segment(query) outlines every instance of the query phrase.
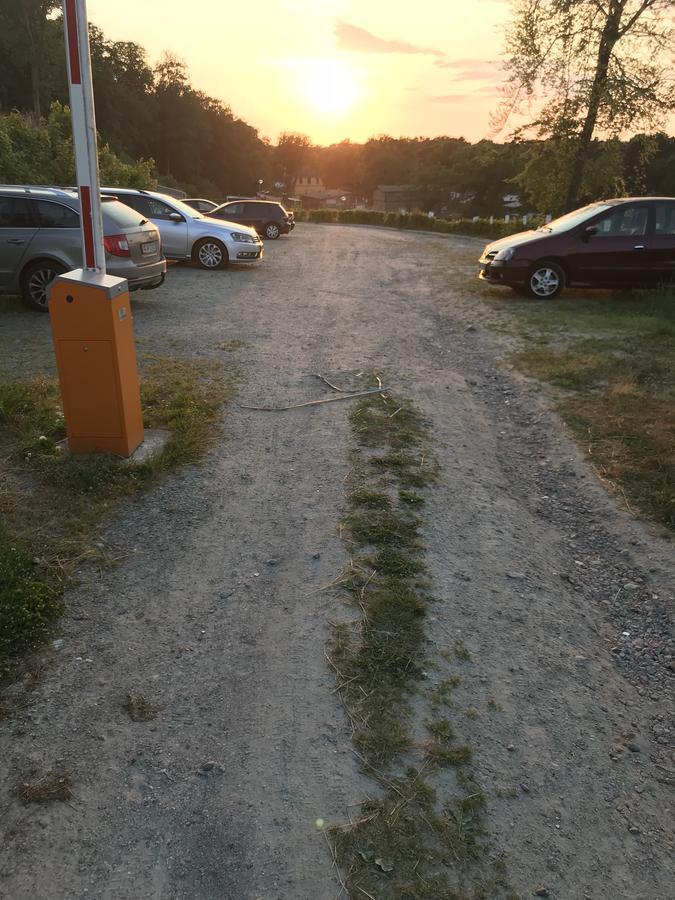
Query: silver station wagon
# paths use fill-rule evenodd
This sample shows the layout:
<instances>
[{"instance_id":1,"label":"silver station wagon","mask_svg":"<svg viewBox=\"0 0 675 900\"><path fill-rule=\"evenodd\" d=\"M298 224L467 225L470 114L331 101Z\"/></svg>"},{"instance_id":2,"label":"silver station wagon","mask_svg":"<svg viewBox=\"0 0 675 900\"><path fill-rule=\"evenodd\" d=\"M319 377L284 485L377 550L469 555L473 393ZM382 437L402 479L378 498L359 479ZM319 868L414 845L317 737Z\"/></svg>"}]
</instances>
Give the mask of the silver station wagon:
<instances>
[{"instance_id":1,"label":"silver station wagon","mask_svg":"<svg viewBox=\"0 0 675 900\"><path fill-rule=\"evenodd\" d=\"M167 258L178 260L192 260L204 269L223 269L231 262L250 263L263 258L263 244L255 229L247 226L209 217L173 197L152 191L118 188L103 188L101 193L116 197L151 221L160 230L164 252Z\"/></svg>"},{"instance_id":2,"label":"silver station wagon","mask_svg":"<svg viewBox=\"0 0 675 900\"><path fill-rule=\"evenodd\" d=\"M78 193L55 188L24 186L0 186L0 293L20 294L28 306L43 311L47 310L49 284L58 275L82 266L82 259ZM103 204L103 223L106 266L109 274L127 279L130 290L155 288L163 284L166 268L159 232L155 226L136 212L115 199L105 197Z\"/></svg>"}]
</instances>

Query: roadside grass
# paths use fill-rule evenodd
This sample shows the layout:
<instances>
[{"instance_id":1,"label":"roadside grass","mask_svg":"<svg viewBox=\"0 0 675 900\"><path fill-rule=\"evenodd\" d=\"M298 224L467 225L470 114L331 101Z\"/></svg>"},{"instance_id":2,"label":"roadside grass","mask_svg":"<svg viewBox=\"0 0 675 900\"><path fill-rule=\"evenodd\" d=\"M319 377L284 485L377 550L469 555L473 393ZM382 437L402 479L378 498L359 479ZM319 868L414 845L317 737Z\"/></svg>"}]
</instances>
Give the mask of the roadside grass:
<instances>
[{"instance_id":1,"label":"roadside grass","mask_svg":"<svg viewBox=\"0 0 675 900\"><path fill-rule=\"evenodd\" d=\"M457 741L450 720L438 716L438 709L452 707L451 691L462 679L453 674L428 696L424 696L425 618L434 599L425 575L421 512L425 498L410 487L426 488L438 477L438 464L433 450L430 425L409 402L383 392L360 400L349 416L355 445L341 533L351 555L350 565L333 585L358 613L356 619L335 625L325 654L336 675L337 688L352 728L352 740L365 772L380 785L381 797L365 801L356 820L326 830L341 883L351 898L405 898L409 900L457 900L510 896L502 860L489 860L482 825L485 799L467 773L472 750ZM430 708L426 739L415 738L413 731L415 697ZM452 768L452 796L441 798L434 782L439 773ZM409 764L417 756L418 768Z\"/></svg>"},{"instance_id":2,"label":"roadside grass","mask_svg":"<svg viewBox=\"0 0 675 900\"><path fill-rule=\"evenodd\" d=\"M557 408L603 481L621 498L632 512L647 516L671 532L675 531L675 290L564 298L542 307L514 304L513 311L517 327L526 340L526 346L511 357L516 368L552 386Z\"/></svg>"},{"instance_id":3,"label":"roadside grass","mask_svg":"<svg viewBox=\"0 0 675 900\"><path fill-rule=\"evenodd\" d=\"M232 394L232 374L214 364L148 356L143 362L142 398L145 427L167 429L170 435L163 449L146 461L131 465L109 455L97 454L75 457L63 452L57 443L66 437L56 378L38 377L19 382L0 381L0 521L0 680L21 665L23 654L47 640L62 610L62 594L75 568L87 558L96 557L105 565L105 554L93 543L101 518L123 498L153 485L166 472L178 466L198 461L214 438L222 403Z\"/></svg>"}]
</instances>

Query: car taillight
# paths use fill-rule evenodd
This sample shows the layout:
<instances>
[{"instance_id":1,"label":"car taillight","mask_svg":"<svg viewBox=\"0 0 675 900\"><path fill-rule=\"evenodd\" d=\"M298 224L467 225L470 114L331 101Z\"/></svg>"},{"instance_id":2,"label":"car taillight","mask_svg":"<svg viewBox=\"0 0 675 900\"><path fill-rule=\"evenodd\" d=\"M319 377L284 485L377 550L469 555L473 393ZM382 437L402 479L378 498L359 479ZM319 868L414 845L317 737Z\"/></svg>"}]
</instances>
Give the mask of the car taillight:
<instances>
[{"instance_id":1,"label":"car taillight","mask_svg":"<svg viewBox=\"0 0 675 900\"><path fill-rule=\"evenodd\" d=\"M104 246L106 251L113 256L124 257L131 257L127 236L123 234L118 235L110 235L104 237Z\"/></svg>"}]
</instances>

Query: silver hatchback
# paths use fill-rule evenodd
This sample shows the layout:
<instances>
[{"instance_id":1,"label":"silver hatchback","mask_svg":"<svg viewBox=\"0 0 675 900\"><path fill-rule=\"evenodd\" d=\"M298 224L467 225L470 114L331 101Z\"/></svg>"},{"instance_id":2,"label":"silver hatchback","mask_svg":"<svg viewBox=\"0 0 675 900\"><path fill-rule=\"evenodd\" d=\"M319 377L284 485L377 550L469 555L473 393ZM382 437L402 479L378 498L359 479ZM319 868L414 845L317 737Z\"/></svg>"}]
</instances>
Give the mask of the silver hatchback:
<instances>
[{"instance_id":1,"label":"silver hatchback","mask_svg":"<svg viewBox=\"0 0 675 900\"><path fill-rule=\"evenodd\" d=\"M26 304L41 311L47 311L48 286L57 275L82 266L82 259L79 214L79 197L75 191L53 188L21 186L0 186L0 293L21 294ZM159 233L156 227L141 215L113 198L104 197L103 202L103 226L108 274L127 279L130 290L155 288L163 283L166 270Z\"/></svg>"}]
</instances>

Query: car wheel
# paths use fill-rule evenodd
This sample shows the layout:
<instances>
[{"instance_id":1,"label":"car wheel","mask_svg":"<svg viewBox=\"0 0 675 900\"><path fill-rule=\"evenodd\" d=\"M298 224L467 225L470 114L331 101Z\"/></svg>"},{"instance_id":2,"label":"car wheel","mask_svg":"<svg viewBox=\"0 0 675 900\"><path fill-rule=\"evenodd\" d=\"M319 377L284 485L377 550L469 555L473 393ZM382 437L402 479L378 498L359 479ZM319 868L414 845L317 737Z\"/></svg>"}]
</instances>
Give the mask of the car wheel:
<instances>
[{"instance_id":1,"label":"car wheel","mask_svg":"<svg viewBox=\"0 0 675 900\"><path fill-rule=\"evenodd\" d=\"M24 271L21 281L22 298L25 304L31 308L44 312L48 311L48 287L56 277L66 271L65 267L58 263L51 260L38 260L28 265Z\"/></svg>"},{"instance_id":2,"label":"car wheel","mask_svg":"<svg viewBox=\"0 0 675 900\"><path fill-rule=\"evenodd\" d=\"M538 299L552 299L559 295L565 285L565 275L563 270L558 264L547 261L542 261L534 265L530 273L527 284L527 292L529 296Z\"/></svg>"},{"instance_id":3,"label":"car wheel","mask_svg":"<svg viewBox=\"0 0 675 900\"><path fill-rule=\"evenodd\" d=\"M280 229L275 223L271 222L266 225L264 229L264 233L267 238L271 240L275 240L279 238L280 234Z\"/></svg>"},{"instance_id":4,"label":"car wheel","mask_svg":"<svg viewBox=\"0 0 675 900\"><path fill-rule=\"evenodd\" d=\"M223 243L216 239L206 238L196 242L193 251L193 258L203 269L213 270L222 269L227 267L229 259L227 250Z\"/></svg>"}]
</instances>

